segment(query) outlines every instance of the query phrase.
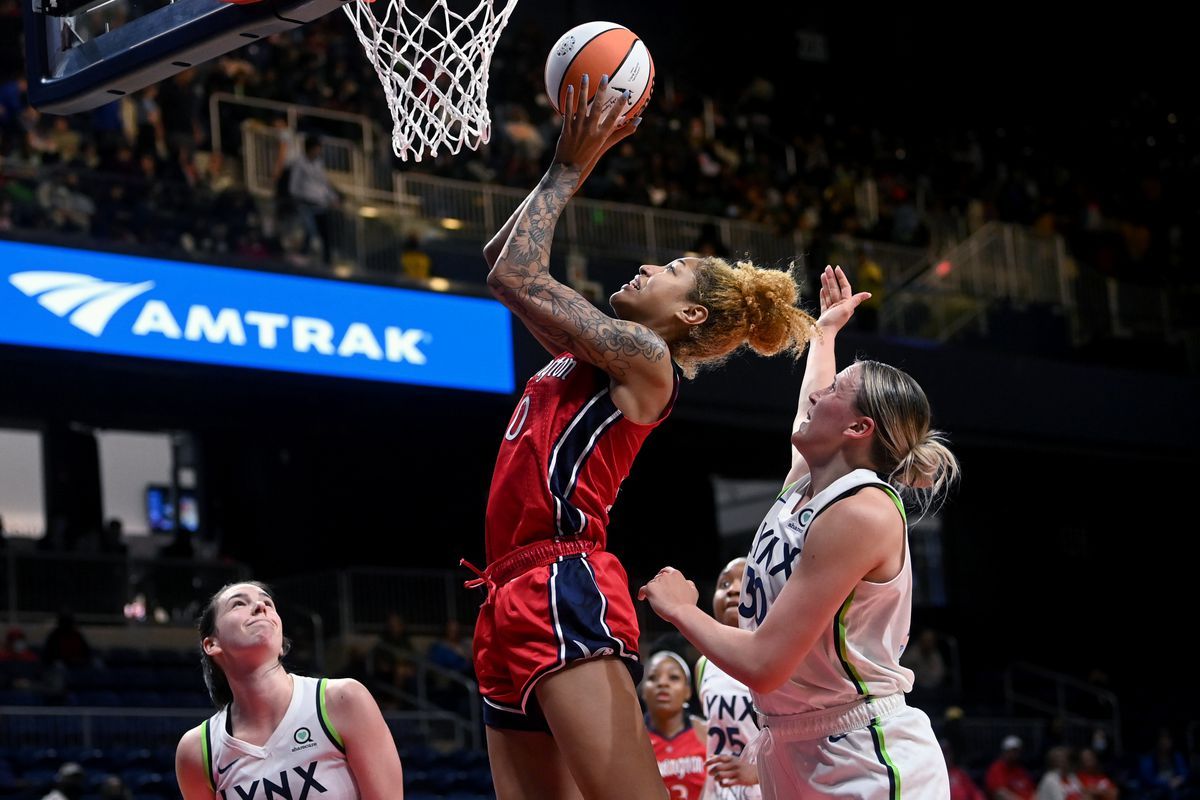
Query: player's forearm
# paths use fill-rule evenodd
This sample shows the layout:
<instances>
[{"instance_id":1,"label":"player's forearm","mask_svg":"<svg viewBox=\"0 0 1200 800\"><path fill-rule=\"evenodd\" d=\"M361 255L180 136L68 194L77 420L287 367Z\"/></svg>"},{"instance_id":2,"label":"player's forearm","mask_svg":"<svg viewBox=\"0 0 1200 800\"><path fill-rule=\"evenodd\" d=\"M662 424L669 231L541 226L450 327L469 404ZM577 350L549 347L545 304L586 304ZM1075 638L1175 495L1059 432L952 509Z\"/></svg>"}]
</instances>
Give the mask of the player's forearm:
<instances>
[{"instance_id":1,"label":"player's forearm","mask_svg":"<svg viewBox=\"0 0 1200 800\"><path fill-rule=\"evenodd\" d=\"M764 692L778 687L787 677L786 667L776 659L770 659L753 632L721 624L695 606L682 608L677 617L669 621L703 654L730 676L757 691Z\"/></svg>"},{"instance_id":2,"label":"player's forearm","mask_svg":"<svg viewBox=\"0 0 1200 800\"><path fill-rule=\"evenodd\" d=\"M537 187L514 216L511 231L488 276L489 285L514 276L526 277L534 273L548 271L550 251L558 219L573 194L580 175L580 167L555 163L547 172Z\"/></svg>"},{"instance_id":3,"label":"player's forearm","mask_svg":"<svg viewBox=\"0 0 1200 800\"><path fill-rule=\"evenodd\" d=\"M483 252L486 263L489 269L494 267L518 220L527 207L530 201L537 192L539 187L535 187L530 193L518 206L503 225L486 245Z\"/></svg>"},{"instance_id":4,"label":"player's forearm","mask_svg":"<svg viewBox=\"0 0 1200 800\"><path fill-rule=\"evenodd\" d=\"M835 345L837 331L817 326L818 335L814 335L809 342L806 365L797 403L797 410L792 429L793 433L798 429L812 405L809 399L812 393L825 388L832 384L837 372Z\"/></svg>"}]
</instances>

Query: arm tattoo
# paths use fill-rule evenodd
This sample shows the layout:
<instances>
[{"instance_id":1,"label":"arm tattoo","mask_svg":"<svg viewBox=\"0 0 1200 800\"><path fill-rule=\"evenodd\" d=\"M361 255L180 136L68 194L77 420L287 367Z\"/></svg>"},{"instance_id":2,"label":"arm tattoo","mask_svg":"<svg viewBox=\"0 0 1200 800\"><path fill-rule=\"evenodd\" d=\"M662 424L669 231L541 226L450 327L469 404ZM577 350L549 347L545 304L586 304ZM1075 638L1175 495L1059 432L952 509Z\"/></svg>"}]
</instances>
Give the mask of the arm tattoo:
<instances>
[{"instance_id":1,"label":"arm tattoo","mask_svg":"<svg viewBox=\"0 0 1200 800\"><path fill-rule=\"evenodd\" d=\"M659 336L645 326L612 318L597 309L575 291L554 279L548 269L551 245L558 219L573 193L579 174L578 169L556 164L546 175L513 228L513 233L489 276L489 284L498 297L518 315L536 337L570 350L620 380L639 362L659 362L668 355L667 345Z\"/></svg>"}]
</instances>

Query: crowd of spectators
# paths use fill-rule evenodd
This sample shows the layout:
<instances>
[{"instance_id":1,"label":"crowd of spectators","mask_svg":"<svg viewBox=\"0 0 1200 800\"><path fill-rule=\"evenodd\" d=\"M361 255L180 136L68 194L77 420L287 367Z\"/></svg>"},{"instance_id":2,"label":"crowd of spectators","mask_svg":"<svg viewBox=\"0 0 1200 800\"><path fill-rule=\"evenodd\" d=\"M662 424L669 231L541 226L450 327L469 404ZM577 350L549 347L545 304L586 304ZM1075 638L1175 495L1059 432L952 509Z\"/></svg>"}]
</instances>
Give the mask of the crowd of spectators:
<instances>
[{"instance_id":1,"label":"crowd of spectators","mask_svg":"<svg viewBox=\"0 0 1200 800\"><path fill-rule=\"evenodd\" d=\"M1092 110L1070 131L1041 128L1030 119L981 128L951 125L918 130L901 119L881 120L852 103L806 86L811 101L797 104L789 84L751 73L742 84L693 86L677 71L664 69L638 135L608 156L584 192L592 197L762 223L785 235L800 231L817 241L840 234L919 247L966 235L993 218L1064 235L1081 264L1127 281L1195 285L1197 274L1187 267L1195 247L1195 206L1185 190L1198 171L1190 137L1196 122L1146 88L1128 103ZM238 166L238 116L216 121L222 148L215 151L208 99L217 91L385 118L382 89L345 20L334 14L307 26L264 40L88 113L59 117L35 112L24 100L23 64L10 53L0 63L0 231L16 228L78 234L101 240L245 257L328 260L327 245L309 214L284 227L245 192ZM444 154L402 168L523 188L535 183L555 142L559 122L541 90L542 57L554 35L524 23L506 31L491 65L492 142L477 153ZM0 36L17 27L18 0L0 0Z\"/></svg>"},{"instance_id":2,"label":"crowd of spectators","mask_svg":"<svg viewBox=\"0 0 1200 800\"><path fill-rule=\"evenodd\" d=\"M1121 796L1155 800L1184 800L1200 796L1200 788L1194 780L1194 766L1176 745L1170 731L1162 728L1150 748L1126 759L1095 746L1076 747L1054 743L1032 758L1026 753L1025 744L1019 736L1009 734L1003 738L998 752L984 768L969 769L959 763L956 745L948 738L941 741L950 777L950 800L1117 800Z\"/></svg>"}]
</instances>

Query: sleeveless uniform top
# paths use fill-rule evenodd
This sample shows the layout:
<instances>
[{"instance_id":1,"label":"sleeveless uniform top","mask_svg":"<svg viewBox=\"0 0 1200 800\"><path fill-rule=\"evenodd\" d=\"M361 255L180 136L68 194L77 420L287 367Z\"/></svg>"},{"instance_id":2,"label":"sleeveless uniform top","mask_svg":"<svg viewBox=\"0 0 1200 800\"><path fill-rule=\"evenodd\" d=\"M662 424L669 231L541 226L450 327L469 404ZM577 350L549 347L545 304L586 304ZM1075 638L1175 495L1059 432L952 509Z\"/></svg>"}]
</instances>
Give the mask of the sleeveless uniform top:
<instances>
[{"instance_id":1,"label":"sleeveless uniform top","mask_svg":"<svg viewBox=\"0 0 1200 800\"><path fill-rule=\"evenodd\" d=\"M825 709L859 700L909 692L913 683L913 672L898 661L908 641L911 615L912 579L911 560L906 533L903 569L892 579L882 584L861 580L828 623L826 631L783 686L767 694L752 693L757 710L768 715L790 715ZM832 504L869 486L885 490L904 517L903 505L894 488L868 469L858 469L842 477L794 512L793 508L811 481L807 477L785 490L764 519L754 539L743 578L739 617L740 628L754 630L761 624L790 576L812 522ZM855 536L855 531L846 530L836 535Z\"/></svg>"},{"instance_id":2,"label":"sleeveless uniform top","mask_svg":"<svg viewBox=\"0 0 1200 800\"><path fill-rule=\"evenodd\" d=\"M667 788L670 800L700 800L705 780L704 745L689 722L674 736L666 737L652 728L647 716L646 722L647 729L663 781Z\"/></svg>"},{"instance_id":3,"label":"sleeveless uniform top","mask_svg":"<svg viewBox=\"0 0 1200 800\"><path fill-rule=\"evenodd\" d=\"M605 549L609 512L639 450L649 433L668 416L678 393L679 375L676 369L672 397L658 420L643 425L627 420L612 400L608 374L565 351L528 379L525 392L511 418L500 447L491 484L486 517L486 557L489 565L518 547L540 541L570 539L594 542L599 549Z\"/></svg>"},{"instance_id":4,"label":"sleeveless uniform top","mask_svg":"<svg viewBox=\"0 0 1200 800\"><path fill-rule=\"evenodd\" d=\"M326 680L292 675L294 684L291 702L282 720L263 746L253 745L233 737L228 705L201 725L201 743L204 761L214 793L224 800L357 800L360 795L348 765L342 740L330 721L325 708Z\"/></svg>"},{"instance_id":5,"label":"sleeveless uniform top","mask_svg":"<svg viewBox=\"0 0 1200 800\"><path fill-rule=\"evenodd\" d=\"M707 732L706 757L725 754L739 756L745 746L757 736L759 730L750 692L746 686L730 676L702 655L696 665L698 692L706 723ZM705 782L703 800L759 800L761 794L758 786L722 786L709 774Z\"/></svg>"}]
</instances>

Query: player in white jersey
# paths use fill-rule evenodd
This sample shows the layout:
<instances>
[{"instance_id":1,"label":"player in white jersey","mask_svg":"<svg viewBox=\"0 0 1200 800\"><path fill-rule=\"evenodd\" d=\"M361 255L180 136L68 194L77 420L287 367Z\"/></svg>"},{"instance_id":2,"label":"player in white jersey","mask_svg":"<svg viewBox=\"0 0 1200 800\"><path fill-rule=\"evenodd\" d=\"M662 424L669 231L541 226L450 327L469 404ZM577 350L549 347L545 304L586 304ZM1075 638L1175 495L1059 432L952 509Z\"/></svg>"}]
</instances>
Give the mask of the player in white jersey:
<instances>
[{"instance_id":1,"label":"player in white jersey","mask_svg":"<svg viewBox=\"0 0 1200 800\"><path fill-rule=\"evenodd\" d=\"M739 631L720 624L696 607L697 589L678 572L667 567L638 593L715 663L750 687L763 729L746 756L756 756L764 798L937 798L949 798L947 770L927 716L903 702L913 674L899 664L911 618L911 571L904 506L896 486L925 508L957 479L958 463L931 426L928 400L913 378L888 365L862 360L837 374L833 347L836 334L868 294L854 294L844 273L827 268L822 277L820 335L813 340L792 435L793 463L782 492L755 535L743 581Z\"/></svg>"},{"instance_id":2,"label":"player in white jersey","mask_svg":"<svg viewBox=\"0 0 1200 800\"><path fill-rule=\"evenodd\" d=\"M701 800L757 800L761 797L757 766L749 760L740 758L745 747L757 736L759 729L749 689L702 655L696 666L697 690L705 716L707 778ZM718 577L713 599L714 618L728 626L738 627L741 584L746 565L746 558L736 558L726 565Z\"/></svg>"},{"instance_id":3,"label":"player in white jersey","mask_svg":"<svg viewBox=\"0 0 1200 800\"><path fill-rule=\"evenodd\" d=\"M260 582L229 584L214 595L199 620L204 678L219 713L182 736L176 755L176 774L184 800L249 800L275 797L282 798L336 800L403 800L403 774L393 739L372 696L358 681L317 679L288 674L280 661L288 646L270 591Z\"/></svg>"}]
</instances>

